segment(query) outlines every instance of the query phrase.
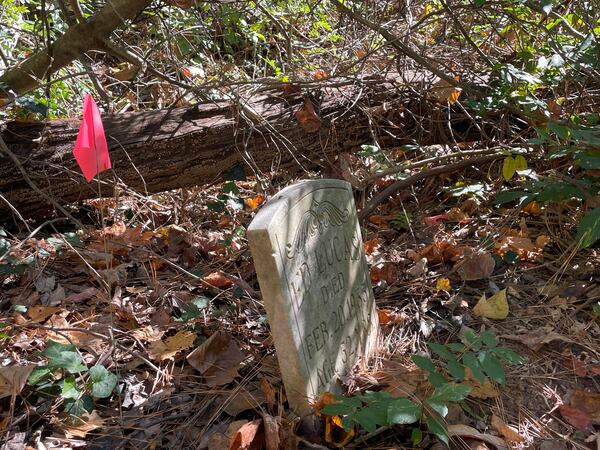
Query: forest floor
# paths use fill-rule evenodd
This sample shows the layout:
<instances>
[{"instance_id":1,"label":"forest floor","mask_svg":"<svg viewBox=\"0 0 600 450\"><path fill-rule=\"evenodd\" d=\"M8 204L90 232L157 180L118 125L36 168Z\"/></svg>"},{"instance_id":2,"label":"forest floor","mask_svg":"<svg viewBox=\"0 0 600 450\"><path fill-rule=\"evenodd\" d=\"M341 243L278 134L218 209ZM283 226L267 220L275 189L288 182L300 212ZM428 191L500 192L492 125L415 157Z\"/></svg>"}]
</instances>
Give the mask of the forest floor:
<instances>
[{"instance_id":1,"label":"forest floor","mask_svg":"<svg viewBox=\"0 0 600 450\"><path fill-rule=\"evenodd\" d=\"M444 444L427 432L420 443L412 443L414 425L385 426L373 433L357 428L348 433L321 414L322 428L307 432L290 415L244 229L270 195L293 179L263 194L254 180L235 180L211 188L160 194L144 201L127 198L89 200L88 231L76 234L51 222L28 239L5 232L0 248L11 249L11 260L2 262L1 308L0 429L5 449L30 448L240 449L247 448L282 448L444 448ZM499 343L524 357L524 363L506 366L506 383L477 385L464 402L451 404L445 420L455 448L537 448L541 449L600 448L600 384L600 330L597 305L600 298L600 257L595 249L573 252L576 206L568 203L496 206L493 199L504 183L497 161L489 167L471 168L458 173L430 178L383 204L364 222L363 237L381 325L380 346L367 371L355 371L346 381L349 394L371 390L419 398L430 389L424 371L415 366L410 356L428 351L427 343L459 343L466 330L493 332ZM373 158L351 158L350 165L357 176L374 170ZM475 308L484 294L497 300L504 292L508 303ZM376 181L376 190L395 181L390 177ZM368 191L357 195L357 208L364 205ZM396 152L397 163L412 156L404 152Z\"/></svg>"}]
</instances>

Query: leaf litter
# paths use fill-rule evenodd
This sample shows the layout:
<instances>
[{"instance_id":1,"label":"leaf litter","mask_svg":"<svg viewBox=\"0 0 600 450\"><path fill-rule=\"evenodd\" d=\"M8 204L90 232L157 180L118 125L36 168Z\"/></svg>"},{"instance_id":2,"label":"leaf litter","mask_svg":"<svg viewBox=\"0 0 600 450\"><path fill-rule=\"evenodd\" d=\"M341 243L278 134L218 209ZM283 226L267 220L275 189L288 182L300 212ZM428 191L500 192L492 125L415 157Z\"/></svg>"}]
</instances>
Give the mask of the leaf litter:
<instances>
[{"instance_id":1,"label":"leaf litter","mask_svg":"<svg viewBox=\"0 0 600 450\"><path fill-rule=\"evenodd\" d=\"M218 190L193 192L197 213L178 224L163 224L153 229L119 220L79 236L79 244L57 251L47 242L21 246L18 251L35 255L39 248L49 249L43 270L30 267L6 286L14 309L4 315L2 330L12 349L1 374L2 395L15 398L18 411L24 398L39 410L38 419L48 437L92 442L106 435L135 449L140 440L174 448L184 444L212 449L239 448L296 449L308 435L289 416L264 309L255 295L259 288L241 231L268 198L249 181L234 181L242 196L238 207L226 203L221 213L207 207L219 194ZM438 205L432 200L413 205L408 223L399 224L398 211L404 211L391 199L366 221L364 243L376 297L384 344L368 370L358 369L343 380L349 394L368 390L385 391L396 397L424 398L432 389L425 372L410 362L410 355L424 347L424 341L455 341L461 325L493 330L502 342L530 360L524 369L509 371L505 388L488 380L481 385L467 369L464 382L472 388L467 404L473 413L457 416L447 429L450 435L504 449L509 444L533 442L536 435L549 436L578 430L588 437L598 422L598 394L593 383L600 372L600 358L594 338L599 332L597 323L585 314L594 303L597 284L584 257L570 262L572 269L559 272L542 263L559 258L555 231L536 219L551 210L532 206L515 214L511 225L494 223L504 212L468 195L452 207ZM56 345L76 345L63 363L76 371L103 363L109 374L117 374L121 393L94 399L93 410L83 412L77 420L61 425L56 401L43 396L26 381L33 368L48 363L42 353ZM338 447L355 443L360 430L345 431L340 418L321 416L320 441L312 436L313 444ZM307 131L317 129L320 118L307 105L298 118ZM519 417L562 417L562 422L520 422ZM551 395L535 379L555 379ZM348 170L360 174L360 160L352 158ZM411 440L403 427L397 429L405 443ZM201 226L192 223L220 224L225 230ZM123 408L122 419L113 413L115 407ZM65 379L59 367L51 376ZM158 201L177 202L165 194ZM371 442L385 442L385 432ZM546 406L550 395L558 406ZM497 435L481 432L491 426ZM585 287L574 289L575 283L584 281ZM548 299L548 284L556 292ZM597 254L586 255L597 263ZM19 422L10 433L19 432ZM423 192L421 198L435 199Z\"/></svg>"}]
</instances>

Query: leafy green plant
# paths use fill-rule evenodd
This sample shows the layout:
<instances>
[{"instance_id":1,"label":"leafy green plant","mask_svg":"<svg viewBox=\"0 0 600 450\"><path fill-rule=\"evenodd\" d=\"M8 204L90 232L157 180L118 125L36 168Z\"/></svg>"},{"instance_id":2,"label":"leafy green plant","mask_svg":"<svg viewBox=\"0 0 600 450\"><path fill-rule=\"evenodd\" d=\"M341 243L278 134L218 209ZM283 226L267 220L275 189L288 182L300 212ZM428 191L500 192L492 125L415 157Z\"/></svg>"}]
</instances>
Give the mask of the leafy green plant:
<instances>
[{"instance_id":1,"label":"leafy green plant","mask_svg":"<svg viewBox=\"0 0 600 450\"><path fill-rule=\"evenodd\" d=\"M94 407L94 400L110 397L117 386L117 376L109 371L103 365L95 365L88 369L74 345L70 344L63 344L50 340L45 348L40 354L48 359L46 366L36 367L31 373L28 380L29 385L33 386L40 394L52 397L59 397L63 399L64 410L71 416L79 417L86 413L91 413Z\"/></svg>"},{"instance_id":2,"label":"leafy green plant","mask_svg":"<svg viewBox=\"0 0 600 450\"><path fill-rule=\"evenodd\" d=\"M388 426L402 424L424 423L429 431L447 444L449 440L446 428L442 420L448 413L448 405L453 402L463 402L472 390L466 382L468 369L478 383L483 384L489 380L499 384L505 384L506 376L502 363L517 364L523 363L523 358L508 348L498 347L498 340L492 331L485 331L478 335L470 330L466 330L460 343L439 344L435 343L428 343L431 352L440 357L437 366L432 358L414 354L411 359L419 367L429 372L428 380L435 389L424 401L420 402L405 397L393 398L388 392L370 392L350 397L336 396L337 402L326 406L320 410L323 414L342 417L342 424L347 431L356 425L371 433L376 431L379 426ZM412 434L413 444L418 443L422 438L421 428L416 427Z\"/></svg>"}]
</instances>

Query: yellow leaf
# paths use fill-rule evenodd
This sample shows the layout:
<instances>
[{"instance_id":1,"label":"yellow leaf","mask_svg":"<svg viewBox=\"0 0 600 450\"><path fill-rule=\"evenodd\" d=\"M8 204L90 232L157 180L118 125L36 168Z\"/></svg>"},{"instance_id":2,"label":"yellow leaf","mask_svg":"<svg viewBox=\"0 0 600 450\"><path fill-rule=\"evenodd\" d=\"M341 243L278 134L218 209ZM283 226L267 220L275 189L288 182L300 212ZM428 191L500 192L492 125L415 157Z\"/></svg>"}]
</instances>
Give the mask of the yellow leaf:
<instances>
[{"instance_id":1,"label":"yellow leaf","mask_svg":"<svg viewBox=\"0 0 600 450\"><path fill-rule=\"evenodd\" d=\"M478 316L498 320L504 319L508 316L509 310L506 293L506 289L502 289L487 300L485 294L484 294L473 309L473 313Z\"/></svg>"},{"instance_id":2,"label":"yellow leaf","mask_svg":"<svg viewBox=\"0 0 600 450\"><path fill-rule=\"evenodd\" d=\"M523 170L527 169L527 162L523 155L517 155L515 158L515 164L516 170Z\"/></svg>"},{"instance_id":3,"label":"yellow leaf","mask_svg":"<svg viewBox=\"0 0 600 450\"><path fill-rule=\"evenodd\" d=\"M511 156L507 156L504 160L503 164L502 171L503 178L507 181L508 181L513 177L516 172L517 168L517 164L515 159Z\"/></svg>"},{"instance_id":4,"label":"yellow leaf","mask_svg":"<svg viewBox=\"0 0 600 450\"><path fill-rule=\"evenodd\" d=\"M451 289L451 284L449 279L447 278L439 278L436 283L436 292L438 293L441 291L450 292L452 288Z\"/></svg>"}]
</instances>

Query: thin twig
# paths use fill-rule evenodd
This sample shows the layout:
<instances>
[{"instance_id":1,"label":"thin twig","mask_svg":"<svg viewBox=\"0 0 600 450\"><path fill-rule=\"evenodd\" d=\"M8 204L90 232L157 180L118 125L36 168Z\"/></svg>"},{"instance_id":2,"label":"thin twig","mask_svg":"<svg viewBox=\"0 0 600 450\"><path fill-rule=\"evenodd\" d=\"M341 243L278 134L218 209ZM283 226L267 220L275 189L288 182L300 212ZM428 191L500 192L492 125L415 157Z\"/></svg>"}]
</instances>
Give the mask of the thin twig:
<instances>
[{"instance_id":1,"label":"thin twig","mask_svg":"<svg viewBox=\"0 0 600 450\"><path fill-rule=\"evenodd\" d=\"M27 184L39 195L61 212L64 216L68 218L76 224L76 226L83 229L84 227L82 223L78 219L74 218L71 214L54 199L43 191L33 182L17 157L6 145L1 135L0 136L0 151L9 157L18 168Z\"/></svg>"},{"instance_id":2,"label":"thin twig","mask_svg":"<svg viewBox=\"0 0 600 450\"><path fill-rule=\"evenodd\" d=\"M396 182L386 188L372 199L358 214L359 221L363 221L367 217L382 203L400 190L410 186L426 178L445 173L452 172L473 165L481 165L502 157L501 153L482 157L467 159L443 166L436 167L416 174L408 178Z\"/></svg>"}]
</instances>

